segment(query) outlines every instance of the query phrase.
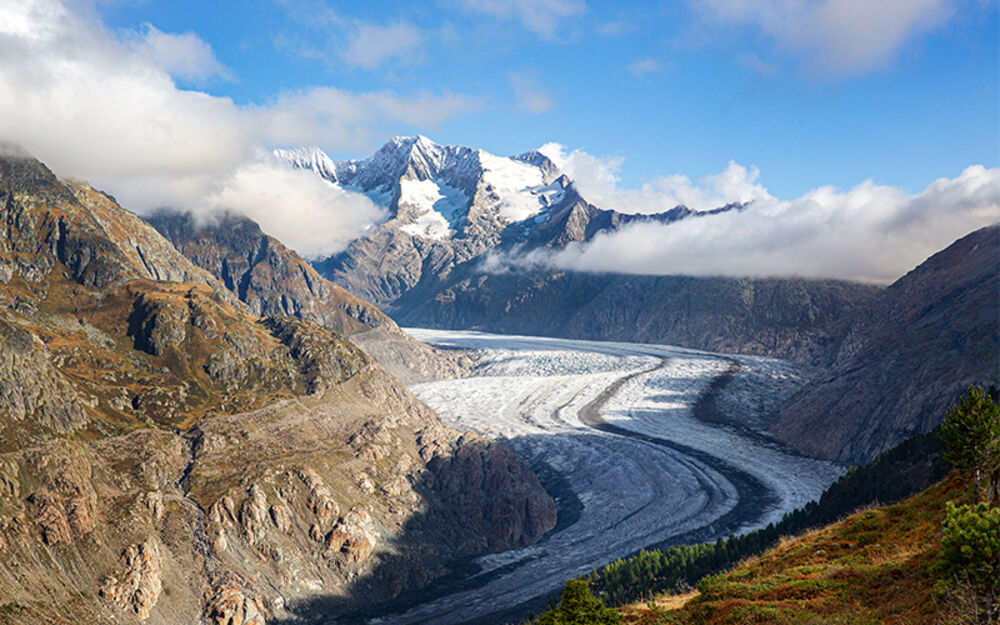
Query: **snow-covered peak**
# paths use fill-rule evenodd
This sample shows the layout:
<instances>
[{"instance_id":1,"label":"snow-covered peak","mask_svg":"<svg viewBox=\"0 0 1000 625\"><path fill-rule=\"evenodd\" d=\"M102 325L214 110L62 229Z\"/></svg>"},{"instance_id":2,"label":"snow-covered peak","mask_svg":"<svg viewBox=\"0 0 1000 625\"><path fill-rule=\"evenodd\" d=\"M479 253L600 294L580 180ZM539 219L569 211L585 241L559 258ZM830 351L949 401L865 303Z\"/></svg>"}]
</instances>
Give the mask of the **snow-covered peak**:
<instances>
[{"instance_id":1,"label":"snow-covered peak","mask_svg":"<svg viewBox=\"0 0 1000 625\"><path fill-rule=\"evenodd\" d=\"M562 197L562 187L558 185L553 186L556 170L548 171L533 163L514 157L498 157L480 149L478 156L483 170L482 177L490 190L499 198L501 213L509 222L517 222L537 216L541 211L558 202Z\"/></svg>"},{"instance_id":2,"label":"snow-covered peak","mask_svg":"<svg viewBox=\"0 0 1000 625\"><path fill-rule=\"evenodd\" d=\"M286 149L275 149L272 153L275 158L294 167L304 169L311 169L332 182L336 182L336 163L319 147L312 146Z\"/></svg>"},{"instance_id":3,"label":"snow-covered peak","mask_svg":"<svg viewBox=\"0 0 1000 625\"><path fill-rule=\"evenodd\" d=\"M334 161L316 147L274 151L276 156L296 167L311 169L342 188L363 193L379 205L388 208L394 224L408 234L437 240L450 239L463 232L464 224L475 224L477 235L516 223L528 224L541 223L563 202L568 181L548 157L537 151L506 157L462 146L441 145L422 135L391 137L370 157L360 160Z\"/></svg>"}]
</instances>

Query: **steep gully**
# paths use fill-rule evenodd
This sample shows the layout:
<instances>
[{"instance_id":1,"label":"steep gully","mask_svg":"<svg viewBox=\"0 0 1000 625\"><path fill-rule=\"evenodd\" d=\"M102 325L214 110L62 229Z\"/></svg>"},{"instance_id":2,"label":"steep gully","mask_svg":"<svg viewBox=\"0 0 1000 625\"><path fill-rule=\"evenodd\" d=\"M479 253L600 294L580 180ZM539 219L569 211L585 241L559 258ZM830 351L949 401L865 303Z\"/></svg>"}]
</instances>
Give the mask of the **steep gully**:
<instances>
[{"instance_id":1,"label":"steep gully","mask_svg":"<svg viewBox=\"0 0 1000 625\"><path fill-rule=\"evenodd\" d=\"M496 350L486 360L515 371L416 386L416 393L439 412L446 424L505 439L530 462L544 460L583 502L576 521L561 527L534 547L478 559L479 573L438 588L384 616L384 622L445 624L467 622L499 623L518 619L537 607L565 580L644 547L696 542L763 524L815 496L839 473L834 466L796 457L736 428L692 421L692 413L710 417L712 399L739 370L738 362L716 354L701 354L666 347L449 333L418 336L447 346ZM648 389L661 387L681 383L681 389L652 397L656 410L647 410ZM648 411L664 422L663 431L641 431L642 417L649 421ZM666 397L672 393L684 400L686 416L681 419ZM757 453L763 461L747 471L739 467ZM791 476L794 484L782 492L780 484ZM593 369L573 375L581 367Z\"/></svg>"},{"instance_id":2,"label":"steep gully","mask_svg":"<svg viewBox=\"0 0 1000 625\"><path fill-rule=\"evenodd\" d=\"M196 441L191 433L180 437L185 453L186 461L181 473L174 484L174 490L182 505L188 511L188 523L191 529L194 540L194 551L201 564L201 573L204 581L203 596L207 596L211 582L215 577L217 565L210 555L209 543L205 529L205 512L201 505L191 498L188 492L188 483L189 477L194 467ZM201 623L208 623L207 615L203 612L201 619Z\"/></svg>"}]
</instances>

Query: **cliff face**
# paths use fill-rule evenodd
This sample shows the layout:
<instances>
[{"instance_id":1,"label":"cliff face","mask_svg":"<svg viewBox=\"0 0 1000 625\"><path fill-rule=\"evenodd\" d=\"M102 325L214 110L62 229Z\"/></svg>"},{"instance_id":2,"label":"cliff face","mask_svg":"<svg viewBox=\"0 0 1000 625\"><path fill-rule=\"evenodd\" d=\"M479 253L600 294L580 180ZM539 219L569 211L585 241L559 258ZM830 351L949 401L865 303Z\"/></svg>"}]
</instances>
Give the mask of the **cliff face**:
<instances>
[{"instance_id":1,"label":"cliff face","mask_svg":"<svg viewBox=\"0 0 1000 625\"><path fill-rule=\"evenodd\" d=\"M804 387L782 409L773 430L783 440L810 454L847 463L862 463L913 434L929 431L943 419L946 410L970 384L988 385L1000 381L1000 226L995 225L973 232L932 257L887 288L882 299L863 325L861 347Z\"/></svg>"},{"instance_id":2,"label":"cliff face","mask_svg":"<svg viewBox=\"0 0 1000 625\"><path fill-rule=\"evenodd\" d=\"M312 321L275 315L259 319L218 280L186 259L148 225L93 189L60 181L40 163L26 158L0 159L0 422L0 614L10 623L252 623L351 612L432 582L458 557L528 545L555 525L555 506L533 475L506 447L446 429L402 384L341 335Z\"/></svg>"},{"instance_id":3,"label":"cliff face","mask_svg":"<svg viewBox=\"0 0 1000 625\"><path fill-rule=\"evenodd\" d=\"M390 372L406 382L423 381L439 377L457 377L465 366L456 355L432 348L411 338L375 306L359 299L321 276L296 253L263 232L256 223L242 216L226 214L198 222L189 214L161 211L147 220L194 264L212 274L256 316L281 315L297 317L318 323L349 337L362 347Z\"/></svg>"}]
</instances>

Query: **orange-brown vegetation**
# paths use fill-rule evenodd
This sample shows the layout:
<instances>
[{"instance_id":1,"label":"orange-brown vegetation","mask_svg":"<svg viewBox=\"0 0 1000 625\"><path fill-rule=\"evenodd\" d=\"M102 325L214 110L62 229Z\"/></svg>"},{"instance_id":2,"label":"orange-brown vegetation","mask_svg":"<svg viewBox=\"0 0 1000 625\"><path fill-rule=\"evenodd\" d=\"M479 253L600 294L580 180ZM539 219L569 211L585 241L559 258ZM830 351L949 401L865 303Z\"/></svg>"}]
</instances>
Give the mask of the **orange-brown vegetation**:
<instances>
[{"instance_id":1,"label":"orange-brown vegetation","mask_svg":"<svg viewBox=\"0 0 1000 625\"><path fill-rule=\"evenodd\" d=\"M705 578L699 585L699 593L677 607L665 602L639 603L621 608L624 623L639 625L665 624L678 625L796 624L931 625L950 622L947 606L936 598L931 568L938 556L946 501L970 501L973 494L967 480L954 474L946 480L899 504L862 510L833 525L781 541L778 546L728 572Z\"/></svg>"}]
</instances>

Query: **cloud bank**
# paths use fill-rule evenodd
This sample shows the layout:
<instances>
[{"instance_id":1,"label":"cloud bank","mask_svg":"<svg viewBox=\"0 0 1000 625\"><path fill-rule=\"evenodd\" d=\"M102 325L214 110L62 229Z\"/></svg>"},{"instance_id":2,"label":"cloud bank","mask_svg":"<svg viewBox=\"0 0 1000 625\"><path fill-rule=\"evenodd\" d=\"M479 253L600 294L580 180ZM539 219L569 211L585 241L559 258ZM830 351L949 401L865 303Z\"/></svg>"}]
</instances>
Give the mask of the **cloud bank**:
<instances>
[{"instance_id":1,"label":"cloud bank","mask_svg":"<svg viewBox=\"0 0 1000 625\"><path fill-rule=\"evenodd\" d=\"M681 174L659 176L648 180L638 189L622 188L619 183L619 172L624 162L621 157L598 157L581 150L569 150L558 143L548 143L539 148L539 152L550 158L558 168L572 178L582 195L597 206L631 214L649 214L667 211L681 204L695 210L709 210L732 202L745 203L757 200L773 199L764 187L757 182L760 172L755 168L747 168L730 161L724 172L701 179L698 184Z\"/></svg>"},{"instance_id":2,"label":"cloud bank","mask_svg":"<svg viewBox=\"0 0 1000 625\"><path fill-rule=\"evenodd\" d=\"M515 267L661 275L791 276L844 279L880 283L890 282L967 233L1000 220L1000 169L973 165L954 178L940 178L916 195L867 180L844 192L826 185L789 201L775 198L758 182L759 171L731 162L723 172L694 183L685 176L664 176L635 189L620 189L616 173L622 159L602 159L580 151L567 151L562 145L550 144L541 149L576 180L581 194L599 207L625 209L631 213L655 213L681 203L702 211L734 202L752 202L745 210L690 218L671 224L635 223L614 232L600 234L588 243L575 243L557 252L535 251L522 256L494 257L484 267L495 272Z\"/></svg>"},{"instance_id":3,"label":"cloud bank","mask_svg":"<svg viewBox=\"0 0 1000 625\"><path fill-rule=\"evenodd\" d=\"M359 149L401 125L433 127L444 120L480 108L480 100L461 95L423 93L405 96L390 92L351 92L323 86L276 94L269 102L239 105L227 98L178 87L173 78L206 79L227 74L209 46L192 33L170 34L149 26L141 33L113 34L90 13L58 0L28 0L0 5L0 139L17 142L62 175L84 179L115 194L128 209L144 212L166 205L195 211L210 210L226 200L231 210L261 217L261 203L245 203L254 196L255 185L245 171L270 172L274 214L299 210L300 177L275 175L275 164L263 162L260 155L270 146L309 143L337 150ZM313 200L326 202L324 211L312 211L312 227L288 231L283 240L293 249L331 254L362 225L340 213L357 211L361 198L343 193ZM315 232L330 234L330 246L323 250L316 242ZM356 228L339 236L338 227ZM369 207L357 214L377 214Z\"/></svg>"}]
</instances>

